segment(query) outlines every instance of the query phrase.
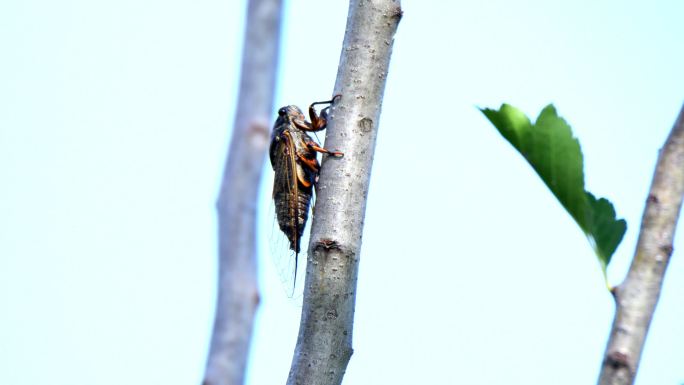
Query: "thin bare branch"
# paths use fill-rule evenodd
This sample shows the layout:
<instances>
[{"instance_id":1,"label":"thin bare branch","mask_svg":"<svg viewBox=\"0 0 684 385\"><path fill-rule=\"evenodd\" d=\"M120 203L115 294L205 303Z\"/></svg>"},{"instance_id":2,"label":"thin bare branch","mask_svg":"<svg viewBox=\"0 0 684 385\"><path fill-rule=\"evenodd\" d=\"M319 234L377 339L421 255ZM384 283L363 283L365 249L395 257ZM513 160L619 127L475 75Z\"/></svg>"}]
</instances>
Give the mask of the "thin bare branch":
<instances>
[{"instance_id":1,"label":"thin bare branch","mask_svg":"<svg viewBox=\"0 0 684 385\"><path fill-rule=\"evenodd\" d=\"M332 110L325 143L326 148L343 151L344 158L324 158L318 186L308 256L301 323L288 384L340 384L352 353L351 345L358 265L367 195L383 95L395 32L402 15L400 0L351 0L346 30L334 94L342 95Z\"/></svg>"},{"instance_id":2,"label":"thin bare branch","mask_svg":"<svg viewBox=\"0 0 684 385\"><path fill-rule=\"evenodd\" d=\"M259 300L256 275L256 204L264 157L269 138L269 119L272 107L279 48L282 0L250 0L248 7L241 70L241 80L233 131L217 205L218 219L219 261L218 294L214 326L204 379L204 385L239 385L244 383L244 375L253 325L254 316Z\"/></svg>"},{"instance_id":3,"label":"thin bare branch","mask_svg":"<svg viewBox=\"0 0 684 385\"><path fill-rule=\"evenodd\" d=\"M665 274L673 249L673 239L684 193L684 105L664 146L661 150L643 215L640 234L634 258L625 281L613 290L617 306L616 313L609 341L606 350L599 379L599 385L626 385L634 383L644 343L659 297Z\"/></svg>"}]
</instances>

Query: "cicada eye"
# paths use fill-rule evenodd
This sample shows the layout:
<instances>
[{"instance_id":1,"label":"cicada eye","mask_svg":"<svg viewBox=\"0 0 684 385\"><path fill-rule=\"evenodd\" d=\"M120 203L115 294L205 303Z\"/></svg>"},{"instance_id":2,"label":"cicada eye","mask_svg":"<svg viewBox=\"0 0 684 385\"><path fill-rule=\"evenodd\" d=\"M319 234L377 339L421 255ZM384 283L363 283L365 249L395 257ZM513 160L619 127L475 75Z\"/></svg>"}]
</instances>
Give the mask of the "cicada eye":
<instances>
[{"instance_id":1,"label":"cicada eye","mask_svg":"<svg viewBox=\"0 0 684 385\"><path fill-rule=\"evenodd\" d=\"M278 115L281 116L285 116L287 113L287 111L285 107L284 107L280 109L279 108Z\"/></svg>"}]
</instances>

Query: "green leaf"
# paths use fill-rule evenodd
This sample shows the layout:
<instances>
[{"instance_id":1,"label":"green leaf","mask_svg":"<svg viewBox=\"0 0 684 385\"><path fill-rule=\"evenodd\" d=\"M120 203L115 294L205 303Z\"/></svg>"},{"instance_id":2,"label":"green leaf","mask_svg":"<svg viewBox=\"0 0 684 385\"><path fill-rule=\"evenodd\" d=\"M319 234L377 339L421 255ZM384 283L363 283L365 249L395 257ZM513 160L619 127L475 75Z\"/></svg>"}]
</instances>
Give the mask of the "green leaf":
<instances>
[{"instance_id":1,"label":"green leaf","mask_svg":"<svg viewBox=\"0 0 684 385\"><path fill-rule=\"evenodd\" d=\"M611 202L604 198L597 199L590 193L586 191L588 204L591 208L591 220L589 224L590 228L586 233L592 243L596 245L595 249L603 268L604 274L612 256L620 243L626 231L627 225L625 219L616 220L616 213Z\"/></svg>"},{"instance_id":2,"label":"green leaf","mask_svg":"<svg viewBox=\"0 0 684 385\"><path fill-rule=\"evenodd\" d=\"M499 110L481 109L484 114L506 139L520 152L587 236L600 262L604 276L606 278L606 269L614 252L621 241L626 230L626 223L623 219L618 220L612 204L605 198L597 199L584 189L583 158L578 140L573 137L571 128L564 119L558 116L553 104L544 108L534 124L519 110L504 103Z\"/></svg>"}]
</instances>

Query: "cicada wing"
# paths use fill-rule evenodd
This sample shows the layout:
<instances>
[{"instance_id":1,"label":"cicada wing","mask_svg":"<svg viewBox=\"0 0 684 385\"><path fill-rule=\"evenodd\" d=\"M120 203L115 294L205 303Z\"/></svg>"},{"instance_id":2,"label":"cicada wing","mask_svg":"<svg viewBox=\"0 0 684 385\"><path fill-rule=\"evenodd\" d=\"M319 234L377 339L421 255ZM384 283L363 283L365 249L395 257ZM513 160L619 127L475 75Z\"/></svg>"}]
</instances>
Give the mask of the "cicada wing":
<instances>
[{"instance_id":1,"label":"cicada wing","mask_svg":"<svg viewBox=\"0 0 684 385\"><path fill-rule=\"evenodd\" d=\"M268 228L268 248L269 258L279 280L280 286L288 298L296 298L301 291L300 287L303 280L298 277L304 277L303 265L302 261L305 261L306 252L301 250L298 256L290 248L290 241L280 229L276 216L275 204L271 198L269 206L268 215L270 225ZM308 239L302 239L302 242L308 242ZM295 262L297 257L300 263ZM299 272L294 271L299 268Z\"/></svg>"},{"instance_id":2,"label":"cicada wing","mask_svg":"<svg viewBox=\"0 0 684 385\"><path fill-rule=\"evenodd\" d=\"M271 255L284 287L290 298L298 291L298 260L305 260L302 245L306 245L307 240L302 239L302 233L300 217L302 208L298 201L300 193L298 181L298 173L301 173L301 167L296 160L296 149L291 137L284 135L278 143L271 150L271 159L274 171L272 200L270 213L273 223L271 234L270 247Z\"/></svg>"}]
</instances>

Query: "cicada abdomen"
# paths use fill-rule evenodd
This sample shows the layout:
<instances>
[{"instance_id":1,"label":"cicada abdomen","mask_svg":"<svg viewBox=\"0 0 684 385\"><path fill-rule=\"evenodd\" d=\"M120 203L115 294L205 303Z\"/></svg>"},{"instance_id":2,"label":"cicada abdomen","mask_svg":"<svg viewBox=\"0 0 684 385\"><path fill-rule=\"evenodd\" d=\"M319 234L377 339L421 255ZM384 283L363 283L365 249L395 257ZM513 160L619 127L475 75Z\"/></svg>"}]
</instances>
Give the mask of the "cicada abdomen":
<instances>
[{"instance_id":1,"label":"cicada abdomen","mask_svg":"<svg viewBox=\"0 0 684 385\"><path fill-rule=\"evenodd\" d=\"M269 152L270 160L275 174L273 192L273 198L275 205L276 216L280 229L289 240L290 248L295 254L295 280L296 278L297 261L301 248L301 240L307 220L313 194L313 189L318 177L320 166L316 157L318 151L335 156L344 156L339 152L329 151L319 146L307 133L319 131L325 129L327 122L327 113L329 106L323 109L319 116L313 107L318 104L331 104L334 100L312 103L309 108L311 122L307 121L303 113L298 107L292 105L280 108L274 127Z\"/></svg>"}]
</instances>

